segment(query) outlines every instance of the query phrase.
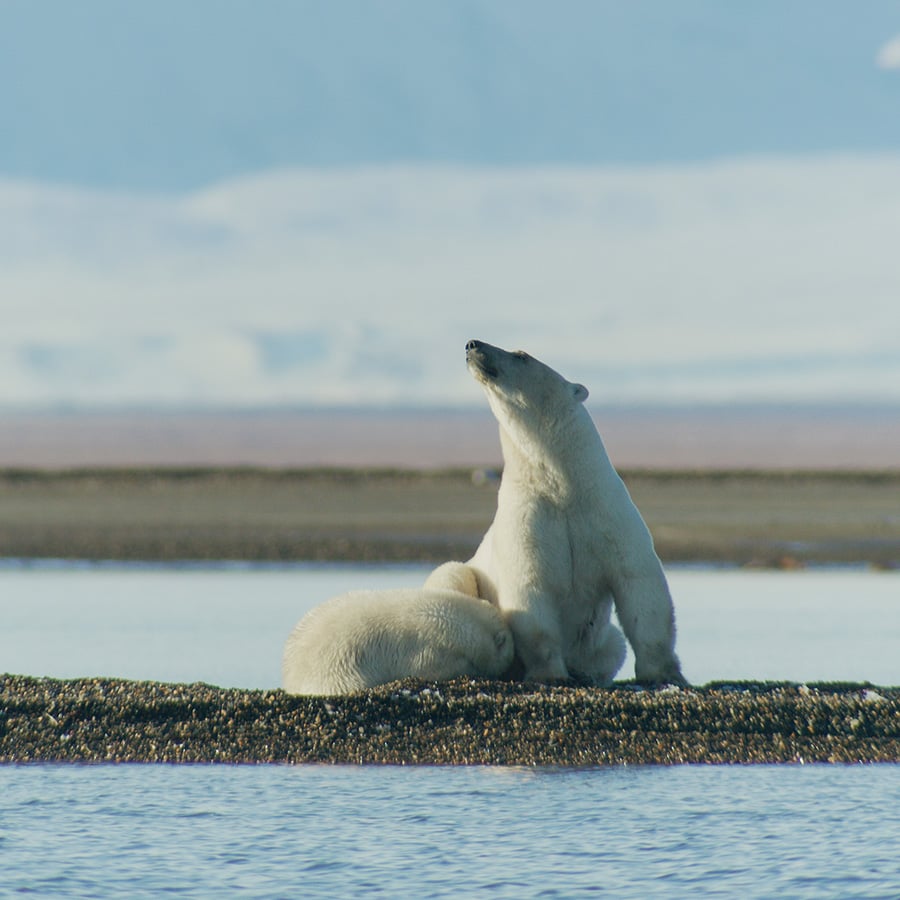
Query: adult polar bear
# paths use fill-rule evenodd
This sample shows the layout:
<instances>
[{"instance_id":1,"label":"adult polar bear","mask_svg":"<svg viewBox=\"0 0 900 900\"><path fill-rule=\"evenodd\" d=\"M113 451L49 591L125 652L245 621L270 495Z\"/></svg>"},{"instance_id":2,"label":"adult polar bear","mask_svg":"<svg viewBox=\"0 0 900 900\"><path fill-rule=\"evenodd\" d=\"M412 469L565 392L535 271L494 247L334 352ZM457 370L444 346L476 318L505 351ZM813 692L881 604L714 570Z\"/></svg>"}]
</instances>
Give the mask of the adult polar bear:
<instances>
[{"instance_id":1,"label":"adult polar bear","mask_svg":"<svg viewBox=\"0 0 900 900\"><path fill-rule=\"evenodd\" d=\"M441 680L465 676L500 677L513 662L513 637L498 609L478 596L474 572L461 563L451 562L434 569L422 588L356 591L332 598L304 615L286 640L282 660L282 686L288 693L330 695L344 694L407 677Z\"/></svg>"},{"instance_id":2,"label":"adult polar bear","mask_svg":"<svg viewBox=\"0 0 900 900\"><path fill-rule=\"evenodd\" d=\"M504 464L496 515L469 565L474 569L480 594L502 610L514 635L516 650L530 680L556 680L578 675L598 684L609 683L624 661L625 647L621 633L610 621L612 605L635 654L635 676L642 682L685 683L674 650L675 633L673 604L649 531L607 455L599 435L583 404L589 393L583 385L570 383L548 366L522 352L509 352L474 339L466 344L467 367L483 387L499 425Z\"/></svg>"}]
</instances>

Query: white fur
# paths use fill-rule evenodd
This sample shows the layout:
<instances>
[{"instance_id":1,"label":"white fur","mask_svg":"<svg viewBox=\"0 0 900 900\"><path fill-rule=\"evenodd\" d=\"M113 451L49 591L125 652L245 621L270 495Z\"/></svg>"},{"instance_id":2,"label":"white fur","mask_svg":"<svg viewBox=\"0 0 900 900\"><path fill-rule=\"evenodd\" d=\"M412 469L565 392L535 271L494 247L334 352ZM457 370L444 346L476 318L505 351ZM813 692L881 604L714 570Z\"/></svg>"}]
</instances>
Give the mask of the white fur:
<instances>
[{"instance_id":1,"label":"white fur","mask_svg":"<svg viewBox=\"0 0 900 900\"><path fill-rule=\"evenodd\" d=\"M499 423L504 466L495 519L468 565L472 566L482 596L499 606L511 627L527 679L550 680L579 675L599 684L609 683L624 661L625 645L621 633L610 621L612 605L636 656L635 673L639 681L684 682L674 648L674 612L668 586L649 531L607 455L597 430L582 403L589 393L583 385L570 383L548 366L522 352L512 353L479 341L467 343L467 366L485 390L491 408Z\"/></svg>"},{"instance_id":2,"label":"white fur","mask_svg":"<svg viewBox=\"0 0 900 900\"><path fill-rule=\"evenodd\" d=\"M288 693L328 695L344 694L407 677L441 680L467 675L497 677L509 667L513 659L513 638L498 609L477 597L473 573L458 563L439 567L421 588L350 592L328 600L303 617L286 640L282 662L282 686Z\"/></svg>"}]
</instances>

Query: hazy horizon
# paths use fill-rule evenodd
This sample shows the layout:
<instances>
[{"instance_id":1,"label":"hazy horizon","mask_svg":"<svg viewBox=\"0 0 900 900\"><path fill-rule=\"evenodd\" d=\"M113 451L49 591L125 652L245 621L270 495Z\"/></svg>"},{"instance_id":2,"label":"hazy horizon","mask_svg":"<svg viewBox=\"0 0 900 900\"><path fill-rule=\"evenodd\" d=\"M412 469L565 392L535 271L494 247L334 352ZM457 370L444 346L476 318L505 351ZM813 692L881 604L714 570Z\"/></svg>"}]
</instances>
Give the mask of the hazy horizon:
<instances>
[{"instance_id":1,"label":"hazy horizon","mask_svg":"<svg viewBox=\"0 0 900 900\"><path fill-rule=\"evenodd\" d=\"M463 346L470 337L528 351L589 389L599 404L900 403L900 57L900 12L884 0L850 8L838 2L758 3L747 7L700 0L687 4L460 0L456 3L272 1L252 8L203 0L185 6L165 0L152 8L87 0L76 8L61 2L7 5L0 14L0 107L7 112L0 161L0 408L471 406L481 398L464 365Z\"/></svg>"},{"instance_id":2,"label":"hazy horizon","mask_svg":"<svg viewBox=\"0 0 900 900\"><path fill-rule=\"evenodd\" d=\"M502 464L497 424L486 405L464 409L250 410L24 412L0 414L0 467L50 469L89 467L182 466L254 466L284 468L327 466L432 469L450 467L496 467ZM624 468L679 469L721 469L896 470L900 464L900 406L884 407L771 406L666 408L602 407L587 403L614 464Z\"/></svg>"}]
</instances>

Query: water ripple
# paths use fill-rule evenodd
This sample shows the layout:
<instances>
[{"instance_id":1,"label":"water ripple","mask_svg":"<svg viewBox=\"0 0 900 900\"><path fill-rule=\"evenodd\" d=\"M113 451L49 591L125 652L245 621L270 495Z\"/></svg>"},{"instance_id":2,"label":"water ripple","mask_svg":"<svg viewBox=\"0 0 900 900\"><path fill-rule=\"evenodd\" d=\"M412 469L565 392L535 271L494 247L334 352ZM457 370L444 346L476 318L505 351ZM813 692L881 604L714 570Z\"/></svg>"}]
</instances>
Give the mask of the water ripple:
<instances>
[{"instance_id":1,"label":"water ripple","mask_svg":"<svg viewBox=\"0 0 900 900\"><path fill-rule=\"evenodd\" d=\"M900 896L900 869L893 851L900 828L900 766L704 767L615 769L556 772L481 768L60 766L0 768L0 860L6 890L75 897L240 895L249 897L366 895L396 898L469 896L494 898L614 896L618 898L713 896L826 898Z\"/></svg>"}]
</instances>

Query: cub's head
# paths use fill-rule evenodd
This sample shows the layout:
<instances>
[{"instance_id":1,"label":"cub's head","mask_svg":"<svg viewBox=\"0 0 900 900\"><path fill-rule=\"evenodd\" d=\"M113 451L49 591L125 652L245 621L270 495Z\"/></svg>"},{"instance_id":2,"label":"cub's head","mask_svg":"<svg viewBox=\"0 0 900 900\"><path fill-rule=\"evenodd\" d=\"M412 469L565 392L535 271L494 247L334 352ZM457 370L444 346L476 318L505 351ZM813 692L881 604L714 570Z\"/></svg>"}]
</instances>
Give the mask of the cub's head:
<instances>
[{"instance_id":1,"label":"cub's head","mask_svg":"<svg viewBox=\"0 0 900 900\"><path fill-rule=\"evenodd\" d=\"M553 369L522 351L507 351L478 340L470 340L466 345L466 359L469 370L482 385L487 395L491 408L501 425L529 430L553 429L554 424L567 420L573 409L581 405L588 396L588 389L583 385L569 382Z\"/></svg>"}]
</instances>

